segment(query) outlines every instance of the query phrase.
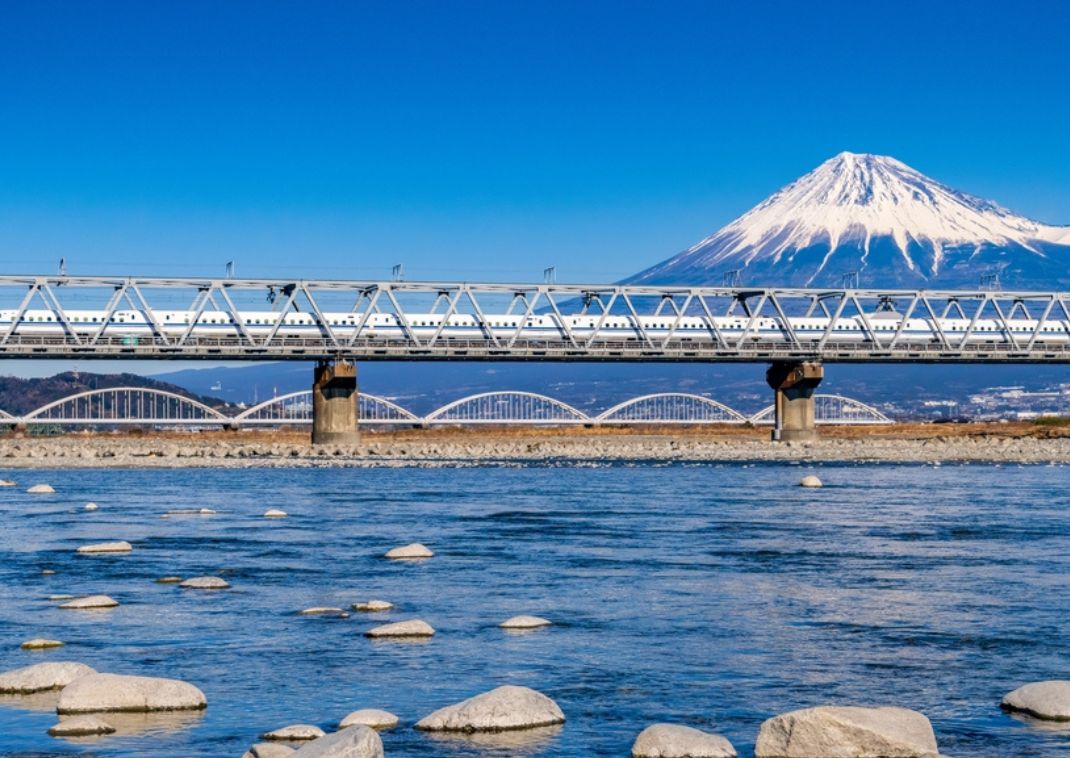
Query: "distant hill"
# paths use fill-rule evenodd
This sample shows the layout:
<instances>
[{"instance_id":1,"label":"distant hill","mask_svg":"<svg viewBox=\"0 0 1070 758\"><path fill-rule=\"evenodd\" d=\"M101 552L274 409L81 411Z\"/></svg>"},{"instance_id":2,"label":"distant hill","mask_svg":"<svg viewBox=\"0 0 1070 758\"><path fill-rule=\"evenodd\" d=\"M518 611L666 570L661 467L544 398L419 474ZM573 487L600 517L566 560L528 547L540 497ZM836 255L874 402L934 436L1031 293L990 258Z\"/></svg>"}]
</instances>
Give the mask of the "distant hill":
<instances>
[{"instance_id":1,"label":"distant hill","mask_svg":"<svg viewBox=\"0 0 1070 758\"><path fill-rule=\"evenodd\" d=\"M121 387L141 387L168 391L197 400L213 408L226 409L229 403L218 398L196 394L174 384L128 373L106 375L81 372L65 372L51 377L26 379L0 375L0 409L14 415L24 414L55 400L85 391Z\"/></svg>"}]
</instances>

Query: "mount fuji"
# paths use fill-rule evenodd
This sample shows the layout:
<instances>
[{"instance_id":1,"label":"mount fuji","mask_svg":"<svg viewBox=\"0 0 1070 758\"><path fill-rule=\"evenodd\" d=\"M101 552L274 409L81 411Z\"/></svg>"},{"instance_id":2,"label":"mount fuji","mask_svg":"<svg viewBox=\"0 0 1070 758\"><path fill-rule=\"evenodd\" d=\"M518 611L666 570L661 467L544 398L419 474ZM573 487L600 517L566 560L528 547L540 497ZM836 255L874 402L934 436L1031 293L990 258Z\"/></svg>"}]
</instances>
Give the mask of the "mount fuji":
<instances>
[{"instance_id":1,"label":"mount fuji","mask_svg":"<svg viewBox=\"0 0 1070 758\"><path fill-rule=\"evenodd\" d=\"M689 249L626 280L630 283L720 285L730 272L746 285L837 287L857 276L859 286L977 289L982 275L998 273L1002 289L1065 289L1070 287L1070 227L1047 225L1016 214L996 203L949 188L891 157L844 152L833 157Z\"/></svg>"}]
</instances>

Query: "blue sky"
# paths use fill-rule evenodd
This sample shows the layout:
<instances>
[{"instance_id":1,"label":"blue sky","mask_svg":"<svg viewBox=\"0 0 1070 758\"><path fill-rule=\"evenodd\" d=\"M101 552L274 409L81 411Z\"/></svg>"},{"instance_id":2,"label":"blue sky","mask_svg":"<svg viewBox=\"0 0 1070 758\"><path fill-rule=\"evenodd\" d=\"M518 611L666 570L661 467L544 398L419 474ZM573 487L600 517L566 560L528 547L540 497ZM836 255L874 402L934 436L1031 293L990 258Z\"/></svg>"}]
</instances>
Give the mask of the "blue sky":
<instances>
[{"instance_id":1,"label":"blue sky","mask_svg":"<svg viewBox=\"0 0 1070 758\"><path fill-rule=\"evenodd\" d=\"M75 273L218 275L234 259L240 276L379 277L403 261L409 278L532 280L553 263L562 281L609 281L624 276L680 251L841 149L891 154L938 179L1049 223L1070 223L1070 70L1064 50L1070 3L970 3L460 2L5 2L0 35L0 266L8 272L52 272L61 256Z\"/></svg>"}]
</instances>

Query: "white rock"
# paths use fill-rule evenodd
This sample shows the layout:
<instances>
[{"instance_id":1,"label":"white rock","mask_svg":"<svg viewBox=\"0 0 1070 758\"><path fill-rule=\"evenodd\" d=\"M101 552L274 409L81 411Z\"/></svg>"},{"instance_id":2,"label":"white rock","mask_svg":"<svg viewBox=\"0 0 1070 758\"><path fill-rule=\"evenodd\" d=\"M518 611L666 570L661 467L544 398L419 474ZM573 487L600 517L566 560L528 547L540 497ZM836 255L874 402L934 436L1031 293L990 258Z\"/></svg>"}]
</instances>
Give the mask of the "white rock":
<instances>
[{"instance_id":1,"label":"white rock","mask_svg":"<svg viewBox=\"0 0 1070 758\"><path fill-rule=\"evenodd\" d=\"M526 615L519 615L502 622L499 626L505 629L533 629L548 626L552 624L552 622L544 618Z\"/></svg>"},{"instance_id":2,"label":"white rock","mask_svg":"<svg viewBox=\"0 0 1070 758\"><path fill-rule=\"evenodd\" d=\"M260 739L282 741L300 741L317 739L324 736L325 732L317 726L305 724L294 724L264 733L260 737Z\"/></svg>"},{"instance_id":3,"label":"white rock","mask_svg":"<svg viewBox=\"0 0 1070 758\"><path fill-rule=\"evenodd\" d=\"M899 707L882 707L876 708L823 706L794 711L771 718L762 724L755 747L755 758L826 758L880 756L899 758L918 758L934 756L939 752L929 719L919 712Z\"/></svg>"},{"instance_id":4,"label":"white rock","mask_svg":"<svg viewBox=\"0 0 1070 758\"><path fill-rule=\"evenodd\" d=\"M166 576L155 579L155 583L170 584L179 583L183 581L182 577L176 576Z\"/></svg>"},{"instance_id":5,"label":"white rock","mask_svg":"<svg viewBox=\"0 0 1070 758\"><path fill-rule=\"evenodd\" d=\"M77 596L69 594L51 594L46 598L51 601L62 601L74 599Z\"/></svg>"},{"instance_id":6,"label":"white rock","mask_svg":"<svg viewBox=\"0 0 1070 758\"><path fill-rule=\"evenodd\" d=\"M115 711L138 712L205 709L207 702L203 692L194 685L175 679L95 673L74 680L62 690L56 711L61 714L86 713Z\"/></svg>"},{"instance_id":7,"label":"white rock","mask_svg":"<svg viewBox=\"0 0 1070 758\"><path fill-rule=\"evenodd\" d=\"M803 477L799 484L803 487L808 488L818 488L823 486L821 481L816 475L808 475Z\"/></svg>"},{"instance_id":8,"label":"white rock","mask_svg":"<svg viewBox=\"0 0 1070 758\"><path fill-rule=\"evenodd\" d=\"M105 595L95 595L86 597L77 598L64 603L57 607L63 609L98 609L118 607L119 603L110 597Z\"/></svg>"},{"instance_id":9,"label":"white rock","mask_svg":"<svg viewBox=\"0 0 1070 758\"><path fill-rule=\"evenodd\" d=\"M36 692L65 687L77 679L95 673L94 669L82 663L66 661L68 662L46 662L20 668L0 674L0 693L30 694Z\"/></svg>"},{"instance_id":10,"label":"white rock","mask_svg":"<svg viewBox=\"0 0 1070 758\"><path fill-rule=\"evenodd\" d=\"M259 743L252 746L247 752L243 754L242 758L286 758L294 754L295 750L288 746L275 743Z\"/></svg>"},{"instance_id":11,"label":"white rock","mask_svg":"<svg viewBox=\"0 0 1070 758\"><path fill-rule=\"evenodd\" d=\"M207 508L201 508L197 509L175 509L167 511L162 516L162 518L167 518L179 516L215 515L217 511Z\"/></svg>"},{"instance_id":12,"label":"white rock","mask_svg":"<svg viewBox=\"0 0 1070 758\"><path fill-rule=\"evenodd\" d=\"M418 559L424 559L433 557L434 553L424 545L419 543L413 543L408 545L391 549L385 555L386 558L395 560Z\"/></svg>"},{"instance_id":13,"label":"white rock","mask_svg":"<svg viewBox=\"0 0 1070 758\"><path fill-rule=\"evenodd\" d=\"M115 541L111 542L107 542L85 545L78 548L77 552L83 554L106 553L126 553L132 551L132 547L129 542L123 541Z\"/></svg>"},{"instance_id":14,"label":"white rock","mask_svg":"<svg viewBox=\"0 0 1070 758\"><path fill-rule=\"evenodd\" d=\"M401 637L432 637L436 631L427 623L418 619L414 619L377 626L364 633L366 637L374 638Z\"/></svg>"},{"instance_id":15,"label":"white rock","mask_svg":"<svg viewBox=\"0 0 1070 758\"><path fill-rule=\"evenodd\" d=\"M1051 680L1026 684L1003 697L1001 705L1004 709L1021 712L1040 719L1064 721L1070 721L1070 681L1062 680Z\"/></svg>"},{"instance_id":16,"label":"white rock","mask_svg":"<svg viewBox=\"0 0 1070 758\"><path fill-rule=\"evenodd\" d=\"M0 487L12 487L16 486L16 482L12 480L0 479Z\"/></svg>"},{"instance_id":17,"label":"white rock","mask_svg":"<svg viewBox=\"0 0 1070 758\"><path fill-rule=\"evenodd\" d=\"M220 577L208 576L201 576L187 579L179 583L179 586L183 588L208 589L212 590L217 589L226 589L230 587L229 583Z\"/></svg>"},{"instance_id":18,"label":"white rock","mask_svg":"<svg viewBox=\"0 0 1070 758\"><path fill-rule=\"evenodd\" d=\"M364 726L352 726L318 739L302 747L293 754L293 758L384 758L383 746L380 738L374 730Z\"/></svg>"},{"instance_id":19,"label":"white rock","mask_svg":"<svg viewBox=\"0 0 1070 758\"><path fill-rule=\"evenodd\" d=\"M79 715L62 720L48 729L48 734L58 737L63 736L91 736L115 733L116 729L110 724L96 716L88 715Z\"/></svg>"},{"instance_id":20,"label":"white rock","mask_svg":"<svg viewBox=\"0 0 1070 758\"><path fill-rule=\"evenodd\" d=\"M86 504L82 507L87 511L93 511L97 510L99 506L95 503L91 502Z\"/></svg>"},{"instance_id":21,"label":"white rock","mask_svg":"<svg viewBox=\"0 0 1070 758\"><path fill-rule=\"evenodd\" d=\"M51 494L55 493L54 488L47 484L36 484L25 490L29 494Z\"/></svg>"},{"instance_id":22,"label":"white rock","mask_svg":"<svg viewBox=\"0 0 1070 758\"><path fill-rule=\"evenodd\" d=\"M21 643L20 648L28 650L40 650L61 647L65 645L62 641L43 638L34 638Z\"/></svg>"},{"instance_id":23,"label":"white rock","mask_svg":"<svg viewBox=\"0 0 1070 758\"><path fill-rule=\"evenodd\" d=\"M341 729L357 725L363 725L378 731L394 729L400 721L396 715L387 711L378 709L360 709L349 714L340 722L339 727Z\"/></svg>"},{"instance_id":24,"label":"white rock","mask_svg":"<svg viewBox=\"0 0 1070 758\"><path fill-rule=\"evenodd\" d=\"M381 600L371 600L364 603L356 603L352 604L352 609L361 612L380 612L393 609L395 606L391 603Z\"/></svg>"},{"instance_id":25,"label":"white rock","mask_svg":"<svg viewBox=\"0 0 1070 758\"><path fill-rule=\"evenodd\" d=\"M333 607L310 607L300 611L298 615L313 616L333 616L343 618L348 618L349 614L341 608Z\"/></svg>"},{"instance_id":26,"label":"white rock","mask_svg":"<svg viewBox=\"0 0 1070 758\"><path fill-rule=\"evenodd\" d=\"M638 736L632 748L632 758L736 758L737 754L731 743L722 736L705 732L686 726L671 724L655 724L643 730Z\"/></svg>"},{"instance_id":27,"label":"white rock","mask_svg":"<svg viewBox=\"0 0 1070 758\"><path fill-rule=\"evenodd\" d=\"M419 730L459 732L498 731L534 728L564 723L565 716L555 702L545 695L527 687L506 685L438 710L420 720L415 726Z\"/></svg>"},{"instance_id":28,"label":"white rock","mask_svg":"<svg viewBox=\"0 0 1070 758\"><path fill-rule=\"evenodd\" d=\"M50 569L45 569L40 573L43 575L55 575L57 571Z\"/></svg>"},{"instance_id":29,"label":"white rock","mask_svg":"<svg viewBox=\"0 0 1070 758\"><path fill-rule=\"evenodd\" d=\"M286 512L282 510L273 508L266 511L263 515L263 517L268 518L284 518L288 516Z\"/></svg>"}]
</instances>

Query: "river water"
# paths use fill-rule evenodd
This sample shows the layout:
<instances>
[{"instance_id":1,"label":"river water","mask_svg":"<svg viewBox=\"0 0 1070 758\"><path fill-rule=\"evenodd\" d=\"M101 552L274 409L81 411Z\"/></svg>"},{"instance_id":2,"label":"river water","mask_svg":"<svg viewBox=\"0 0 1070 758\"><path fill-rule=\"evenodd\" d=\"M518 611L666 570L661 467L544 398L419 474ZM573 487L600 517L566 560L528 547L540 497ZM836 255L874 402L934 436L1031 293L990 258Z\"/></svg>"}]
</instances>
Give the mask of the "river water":
<instances>
[{"instance_id":1,"label":"river water","mask_svg":"<svg viewBox=\"0 0 1070 758\"><path fill-rule=\"evenodd\" d=\"M678 722L723 733L748 757L761 720L783 711L818 704L893 704L916 708L932 718L942 752L955 757L1064 756L1070 748L1070 728L1043 728L1003 714L997 706L1002 694L1029 680L1070 677L1070 469L1056 466L900 465L636 465L294 470L88 470L8 473L20 486L0 491L0 670L45 660L78 660L110 672L177 677L199 685L210 701L206 712L183 721L151 720L123 736L81 741L52 739L48 699L6 698L0 706L0 755L240 756L262 730L307 722L330 729L351 710L374 706L398 713L403 726L383 735L387 756L627 756L636 733L654 721ZM529 685L553 697L568 716L563 729L508 745L429 737L410 728L429 711L504 683ZM427 643L372 642L360 634L377 623L416 617L429 621L439 633ZM396 611L346 619L298 617L297 610L314 605L345 605L372 597L394 601ZM106 612L65 611L45 598L58 593L112 595L123 605ZM209 593L154 583L160 575L223 575L234 588ZM437 553L429 562L388 562L379 557L392 546L420 540ZM520 613L546 616L556 625L530 634L506 634L496 624ZM80 543L126 538L135 550L124 556L78 556ZM18 642L36 635L63 639L68 646L42 654L20 651ZM213 516L160 518L167 510L205 507L219 511ZM818 473L827 487L807 491L794 485L806 472ZM40 480L56 486L55 496L30 496L23 488ZM259 517L270 506L290 512L284 521Z\"/></svg>"}]
</instances>

